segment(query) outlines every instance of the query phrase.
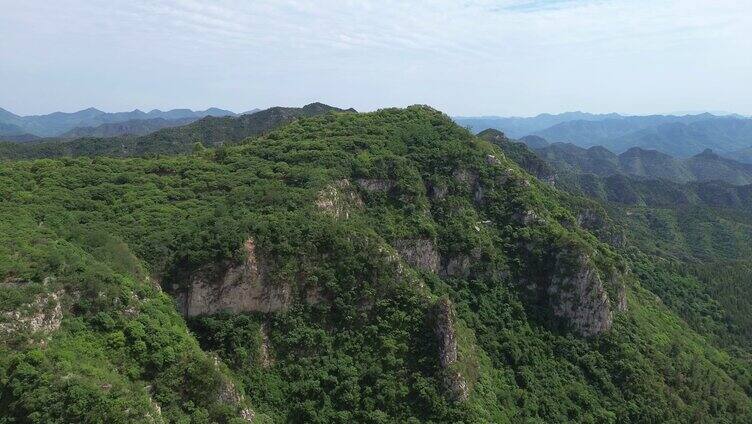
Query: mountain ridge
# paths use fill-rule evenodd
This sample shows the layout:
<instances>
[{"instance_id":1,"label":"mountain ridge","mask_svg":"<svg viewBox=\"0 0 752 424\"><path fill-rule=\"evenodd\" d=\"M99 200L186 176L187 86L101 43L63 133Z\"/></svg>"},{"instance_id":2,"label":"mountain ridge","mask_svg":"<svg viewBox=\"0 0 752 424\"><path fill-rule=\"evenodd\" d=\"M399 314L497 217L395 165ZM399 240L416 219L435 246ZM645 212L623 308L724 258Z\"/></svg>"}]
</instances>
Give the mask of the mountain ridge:
<instances>
[{"instance_id":1,"label":"mountain ridge","mask_svg":"<svg viewBox=\"0 0 752 424\"><path fill-rule=\"evenodd\" d=\"M526 172L511 158L525 146L516 142L508 152L454 124L447 116L424 105L366 113L329 113L292 120L240 145L197 150L188 155L111 158L98 156L7 162L0 173L0 313L0 346L0 417L9 421L105 421L234 422L523 422L748 422L752 414L744 335L733 332L741 313L727 317L728 308L701 290L696 275L637 241L621 235L623 221L613 219L603 204L562 191ZM492 132L500 146L508 141Z\"/></svg>"},{"instance_id":2,"label":"mountain ridge","mask_svg":"<svg viewBox=\"0 0 752 424\"><path fill-rule=\"evenodd\" d=\"M0 143L0 158L10 159L73 156L93 156L100 155L126 157L153 154L183 154L192 152L198 145L202 148L220 147L225 144L236 144L249 137L258 136L301 117L307 117L334 112L354 112L354 109L342 109L315 102L299 108L289 107L273 107L265 110L237 116L207 116L182 126L163 128L142 136L123 136L102 138L94 137L87 137L72 139L43 139L21 144L9 143Z\"/></svg>"},{"instance_id":3,"label":"mountain ridge","mask_svg":"<svg viewBox=\"0 0 752 424\"><path fill-rule=\"evenodd\" d=\"M133 120L158 118L171 119L198 118L209 116L236 116L234 112L213 107L202 111L195 111L188 109L174 109L166 111L155 109L147 113L138 109L128 112L104 112L98 109L91 107L75 112L56 112L40 115L19 116L4 109L0 113L0 122L19 126L24 132L42 137L53 137L58 136L77 127L91 127L106 124L118 123Z\"/></svg>"},{"instance_id":4,"label":"mountain ridge","mask_svg":"<svg viewBox=\"0 0 752 424\"><path fill-rule=\"evenodd\" d=\"M615 175L625 175L646 179L664 179L680 183L697 181L701 182L720 180L733 185L744 185L752 183L752 165L736 161L720 155L708 149L688 158L680 158L652 149L633 147L619 154L614 153L603 146L594 146L585 148L569 143L556 142L533 149L545 160L558 169L578 173L590 173L604 177Z\"/></svg>"}]
</instances>

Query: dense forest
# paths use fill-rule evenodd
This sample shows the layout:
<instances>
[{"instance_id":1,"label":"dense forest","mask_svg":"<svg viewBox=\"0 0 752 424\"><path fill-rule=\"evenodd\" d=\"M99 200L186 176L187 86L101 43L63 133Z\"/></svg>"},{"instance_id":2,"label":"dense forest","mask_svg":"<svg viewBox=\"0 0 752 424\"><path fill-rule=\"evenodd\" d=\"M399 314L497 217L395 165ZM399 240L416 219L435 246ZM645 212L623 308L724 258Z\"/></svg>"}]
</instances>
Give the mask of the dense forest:
<instances>
[{"instance_id":1,"label":"dense forest","mask_svg":"<svg viewBox=\"0 0 752 424\"><path fill-rule=\"evenodd\" d=\"M0 423L131 422L230 423L250 422L361 423L591 422L752 422L752 371L747 291L752 271L749 261L752 227L745 196L739 203L714 201L695 184L648 190L661 182L627 181L640 200L630 203L614 189L597 176L561 175L524 146L495 137L477 137L429 106L362 113L339 111L287 119L234 145L213 146L182 139L179 149L116 158L91 152L18 155L0 163ZM665 201L664 193L698 193L682 206Z\"/></svg>"}]
</instances>

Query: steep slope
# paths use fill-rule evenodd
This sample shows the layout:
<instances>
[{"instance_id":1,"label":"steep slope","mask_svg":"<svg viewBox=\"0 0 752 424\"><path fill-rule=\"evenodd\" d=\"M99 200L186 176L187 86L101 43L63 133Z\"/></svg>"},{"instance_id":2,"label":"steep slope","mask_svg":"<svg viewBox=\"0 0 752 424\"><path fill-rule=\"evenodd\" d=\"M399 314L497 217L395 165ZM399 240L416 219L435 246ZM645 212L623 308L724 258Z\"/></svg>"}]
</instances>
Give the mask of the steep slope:
<instances>
[{"instance_id":1,"label":"steep slope","mask_svg":"<svg viewBox=\"0 0 752 424\"><path fill-rule=\"evenodd\" d=\"M285 422L632 422L749 421L751 412L749 365L696 332L647 290L648 277L628 271L638 263L601 240L611 241L609 222L598 205L563 193L525 173L490 142L476 138L430 107L413 107L365 114L335 113L299 120L239 146L173 157L116 159L102 157L11 162L0 168L2 312L27 326L3 325L0 366L1 418L47 421L145 421L161 413L166 421L230 422L230 417ZM146 275L176 298L172 308ZM176 311L184 313L192 333L187 333ZM665 284L671 274L649 274ZM43 337L46 348L26 340Z\"/></svg>"},{"instance_id":2,"label":"steep slope","mask_svg":"<svg viewBox=\"0 0 752 424\"><path fill-rule=\"evenodd\" d=\"M634 179L620 175L601 177L591 174L580 174L559 170L555 176L557 187L572 193L582 194L601 201L614 221L613 226L621 229L607 238L617 245L635 244L640 250L633 268L640 279L672 310L679 315L694 329L721 346L748 351L752 346L751 316L752 304L746 300L752 278L752 206L752 185L734 186L719 182L680 184L667 181ZM508 156L524 166L535 161L527 157L534 152L520 153L525 146L498 144ZM597 215L589 215L592 222L603 222ZM526 158L522 161L516 160L521 155ZM539 169L537 164L532 171Z\"/></svg>"},{"instance_id":3,"label":"steep slope","mask_svg":"<svg viewBox=\"0 0 752 424\"><path fill-rule=\"evenodd\" d=\"M77 138L90 137L103 138L120 136L125 135L145 135L156 131L160 129L186 125L199 119L200 118L188 117L187 118L169 119L160 118L132 120L116 123L110 123L104 124L94 127L77 127L60 135L59 138Z\"/></svg>"},{"instance_id":4,"label":"steep slope","mask_svg":"<svg viewBox=\"0 0 752 424\"><path fill-rule=\"evenodd\" d=\"M478 133L478 137L495 145L501 149L509 159L513 161L521 167L527 172L544 182L555 185L556 175L554 168L531 150L525 147L524 143L515 142L507 138L505 134L498 130L492 129L488 129Z\"/></svg>"}]
</instances>

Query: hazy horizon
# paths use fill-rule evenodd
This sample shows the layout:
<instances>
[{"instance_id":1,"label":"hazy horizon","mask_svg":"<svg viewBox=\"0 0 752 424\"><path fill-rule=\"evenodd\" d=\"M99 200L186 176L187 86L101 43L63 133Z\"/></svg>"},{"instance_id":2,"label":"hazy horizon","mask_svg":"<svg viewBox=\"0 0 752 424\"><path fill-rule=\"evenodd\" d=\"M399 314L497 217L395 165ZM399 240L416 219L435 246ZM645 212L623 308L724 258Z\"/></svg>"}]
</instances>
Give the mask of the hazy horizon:
<instances>
[{"instance_id":1,"label":"hazy horizon","mask_svg":"<svg viewBox=\"0 0 752 424\"><path fill-rule=\"evenodd\" d=\"M579 110L567 110L558 112L541 112L530 115L508 114L510 115L488 114L469 115L457 114L452 114L451 117L462 118L533 118L542 115L559 115L571 113L581 113L599 115L617 114L623 116L669 115L679 116L688 115L697 115L707 113L718 116L737 115L752 118L751 116L730 111L700 110L663 112L640 114L632 114L616 112L591 112ZM52 110L45 113L26 114L21 114L0 105L0 109L23 117L34 116L43 116L58 112L67 113L71 114L93 108L105 113L125 113L139 111L146 113L156 110L164 112L175 109L189 109L193 111L202 111L213 108L225 110L238 114L244 113L256 109L261 110L266 109L252 107L245 110L234 110L224 107L215 105L199 109L194 109L181 107L173 108L156 108L150 109L138 108L127 110L105 110L101 108L90 106L82 109L72 110ZM306 105L300 104L298 105L277 105L269 107L279 106L284 107L301 107ZM334 107L347 108L350 106L344 105L329 105ZM372 109L368 110L359 110L359 112L365 112L377 110L378 109ZM385 106L382 108L388 108L391 106Z\"/></svg>"},{"instance_id":2,"label":"hazy horizon","mask_svg":"<svg viewBox=\"0 0 752 424\"><path fill-rule=\"evenodd\" d=\"M60 111L71 112L92 107L108 112L182 108L197 110L216 107L237 112L274 106L299 106L316 101L366 111L386 107L425 103L454 116L524 116L580 110L592 113L665 114L677 111L721 110L752 116L752 55L746 54L752 47L752 2L693 0L632 1L614 0L538 0L405 2L261 1L250 3L226 0L205 4L193 0L141 1L65 0L41 3L4 1L0 24L0 106L18 115L36 115Z\"/></svg>"}]
</instances>

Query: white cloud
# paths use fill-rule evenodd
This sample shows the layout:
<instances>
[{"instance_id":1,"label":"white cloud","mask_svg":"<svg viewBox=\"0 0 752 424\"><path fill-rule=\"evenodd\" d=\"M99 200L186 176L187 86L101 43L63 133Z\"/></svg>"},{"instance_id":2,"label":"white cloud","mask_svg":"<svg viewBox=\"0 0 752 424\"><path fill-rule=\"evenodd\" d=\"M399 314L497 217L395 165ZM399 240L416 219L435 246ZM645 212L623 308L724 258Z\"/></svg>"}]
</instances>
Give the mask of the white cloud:
<instances>
[{"instance_id":1,"label":"white cloud","mask_svg":"<svg viewBox=\"0 0 752 424\"><path fill-rule=\"evenodd\" d=\"M218 0L213 2L193 0L134 1L74 0L38 3L1 0L4 13L0 19L0 59L9 66L0 67L0 105L39 112L75 104L88 105L97 102L102 107L202 106L209 103L238 108L322 99L363 108L419 102L433 103L454 113L529 113L546 110L582 109L636 112L649 108L735 108L746 113L752 112L750 85L741 80L752 68L749 52L752 38L752 2L725 0L505 0L450 1L344 0ZM40 98L40 90L55 91L61 98Z\"/></svg>"}]
</instances>

